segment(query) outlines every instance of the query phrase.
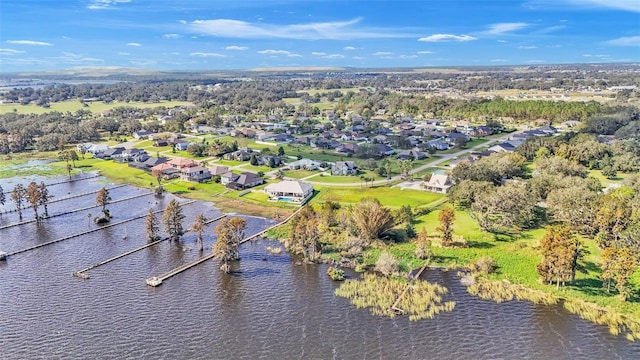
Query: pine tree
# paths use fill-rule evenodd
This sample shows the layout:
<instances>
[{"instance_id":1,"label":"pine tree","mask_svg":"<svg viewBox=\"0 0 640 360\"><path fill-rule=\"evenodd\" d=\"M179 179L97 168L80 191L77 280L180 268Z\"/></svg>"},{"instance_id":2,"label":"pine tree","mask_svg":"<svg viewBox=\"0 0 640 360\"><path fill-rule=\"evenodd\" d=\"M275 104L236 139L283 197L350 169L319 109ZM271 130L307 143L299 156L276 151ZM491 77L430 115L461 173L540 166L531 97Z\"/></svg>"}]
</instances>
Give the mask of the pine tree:
<instances>
[{"instance_id":1,"label":"pine tree","mask_svg":"<svg viewBox=\"0 0 640 360\"><path fill-rule=\"evenodd\" d=\"M18 212L20 220L22 220L22 213L23 203L25 199L26 195L26 190L22 184L17 184L14 188L11 194L11 198L14 202L16 206L16 209Z\"/></svg>"}]
</instances>

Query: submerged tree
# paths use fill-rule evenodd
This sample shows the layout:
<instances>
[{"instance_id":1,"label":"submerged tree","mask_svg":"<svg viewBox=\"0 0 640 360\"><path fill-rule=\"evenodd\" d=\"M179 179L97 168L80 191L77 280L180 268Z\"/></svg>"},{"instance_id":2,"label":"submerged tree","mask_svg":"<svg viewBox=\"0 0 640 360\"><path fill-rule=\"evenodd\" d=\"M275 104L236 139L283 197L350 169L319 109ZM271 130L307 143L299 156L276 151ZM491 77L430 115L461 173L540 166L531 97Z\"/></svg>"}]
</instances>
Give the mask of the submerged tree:
<instances>
[{"instance_id":1,"label":"submerged tree","mask_svg":"<svg viewBox=\"0 0 640 360\"><path fill-rule=\"evenodd\" d=\"M3 189L1 185L0 188L0 205L4 205L6 201L6 197Z\"/></svg>"},{"instance_id":2,"label":"submerged tree","mask_svg":"<svg viewBox=\"0 0 640 360\"><path fill-rule=\"evenodd\" d=\"M442 246L451 246L453 242L453 231L452 226L455 219L455 214L453 209L449 207L443 209L439 212L438 219L441 225L435 230L442 232L441 240Z\"/></svg>"},{"instance_id":3,"label":"submerged tree","mask_svg":"<svg viewBox=\"0 0 640 360\"><path fill-rule=\"evenodd\" d=\"M45 217L48 217L48 205L50 197L49 192L44 182L41 182L39 186L40 199L39 200L39 205L42 205L44 208Z\"/></svg>"},{"instance_id":4,"label":"submerged tree","mask_svg":"<svg viewBox=\"0 0 640 360\"><path fill-rule=\"evenodd\" d=\"M18 212L20 220L22 220L22 215L23 203L26 197L26 190L22 184L17 184L14 188L11 194L11 198L15 204L17 212Z\"/></svg>"},{"instance_id":5,"label":"submerged tree","mask_svg":"<svg viewBox=\"0 0 640 360\"><path fill-rule=\"evenodd\" d=\"M207 218L201 213L196 216L196 217L193 224L192 225L189 230L194 232L198 234L197 239L197 243L198 249L199 251L203 251L203 234L206 226Z\"/></svg>"},{"instance_id":6,"label":"submerged tree","mask_svg":"<svg viewBox=\"0 0 640 360\"><path fill-rule=\"evenodd\" d=\"M33 209L34 213L34 217L38 223L40 219L38 212L38 209L41 202L41 196L39 186L35 182L31 182L26 189L26 197L27 201Z\"/></svg>"},{"instance_id":7,"label":"submerged tree","mask_svg":"<svg viewBox=\"0 0 640 360\"><path fill-rule=\"evenodd\" d=\"M158 220L154 213L153 209L150 208L147 215L145 219L145 231L149 242L155 241L159 239L159 234L158 236L159 229L159 225Z\"/></svg>"},{"instance_id":8,"label":"submerged tree","mask_svg":"<svg viewBox=\"0 0 640 360\"><path fill-rule=\"evenodd\" d=\"M100 218L96 222L107 222L111 219L111 215L109 211L106 207L108 203L111 199L108 190L104 187L97 192L96 197L96 205L101 207L101 210L104 216Z\"/></svg>"},{"instance_id":9,"label":"submerged tree","mask_svg":"<svg viewBox=\"0 0 640 360\"><path fill-rule=\"evenodd\" d=\"M218 238L213 248L214 257L222 262L221 270L229 274L230 268L228 262L239 259L238 247L240 242L244 236L244 231L246 227L246 220L236 217L230 219L226 218L221 220L219 224L215 227L215 232Z\"/></svg>"},{"instance_id":10,"label":"submerged tree","mask_svg":"<svg viewBox=\"0 0 640 360\"><path fill-rule=\"evenodd\" d=\"M164 225L164 231L168 234L170 239L175 241L179 240L181 235L184 233L183 228L183 221L185 217L182 211L178 202L174 198L168 205L163 214L162 221Z\"/></svg>"},{"instance_id":11,"label":"submerged tree","mask_svg":"<svg viewBox=\"0 0 640 360\"><path fill-rule=\"evenodd\" d=\"M291 229L289 250L297 254L302 254L306 262L311 262L317 260L320 250L319 245L320 235L320 231L319 227L320 223L320 218L311 207L305 207L290 222Z\"/></svg>"}]
</instances>

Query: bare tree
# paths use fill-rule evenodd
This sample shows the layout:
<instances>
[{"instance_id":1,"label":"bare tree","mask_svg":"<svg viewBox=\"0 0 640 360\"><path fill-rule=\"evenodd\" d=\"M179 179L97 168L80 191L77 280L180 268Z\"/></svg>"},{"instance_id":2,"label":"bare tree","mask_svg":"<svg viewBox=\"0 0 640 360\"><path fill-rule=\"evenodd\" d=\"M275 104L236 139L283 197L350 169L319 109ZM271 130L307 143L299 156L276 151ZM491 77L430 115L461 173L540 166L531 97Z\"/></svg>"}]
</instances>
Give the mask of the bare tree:
<instances>
[{"instance_id":1,"label":"bare tree","mask_svg":"<svg viewBox=\"0 0 640 360\"><path fill-rule=\"evenodd\" d=\"M14 188L11 194L11 198L14 202L16 206L16 209L18 212L20 220L22 220L22 213L23 203L26 197L26 190L22 184L17 184Z\"/></svg>"},{"instance_id":2,"label":"bare tree","mask_svg":"<svg viewBox=\"0 0 640 360\"><path fill-rule=\"evenodd\" d=\"M154 213L153 209L150 208L147 215L145 219L145 227L147 238L149 242L155 241L159 238L158 234L159 230L159 225L158 220Z\"/></svg>"}]
</instances>

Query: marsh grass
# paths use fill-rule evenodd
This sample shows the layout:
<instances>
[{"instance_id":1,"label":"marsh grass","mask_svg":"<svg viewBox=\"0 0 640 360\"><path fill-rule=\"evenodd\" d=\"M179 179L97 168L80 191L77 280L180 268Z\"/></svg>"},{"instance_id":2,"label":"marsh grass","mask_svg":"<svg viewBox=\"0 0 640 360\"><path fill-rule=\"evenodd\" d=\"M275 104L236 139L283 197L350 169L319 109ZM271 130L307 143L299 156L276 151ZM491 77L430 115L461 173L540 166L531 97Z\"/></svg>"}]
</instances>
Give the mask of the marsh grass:
<instances>
[{"instance_id":1,"label":"marsh grass","mask_svg":"<svg viewBox=\"0 0 640 360\"><path fill-rule=\"evenodd\" d=\"M467 287L467 291L471 294L486 300L492 300L498 303L516 300L520 301L525 300L530 301L536 304L543 304L548 305L555 304L562 300L564 308L569 312L577 315L583 319L601 325L608 326L609 330L612 335L623 335L630 341L640 340L640 321L629 316L579 299L559 297L539 290L530 289L522 285L509 283L507 280L499 281L491 281L475 278L476 281Z\"/></svg>"},{"instance_id":2,"label":"marsh grass","mask_svg":"<svg viewBox=\"0 0 640 360\"><path fill-rule=\"evenodd\" d=\"M374 315L394 317L399 314L392 309L393 305L403 313L408 314L411 321L416 321L422 319L429 319L440 313L453 311L456 302L443 302L442 296L449 292L446 288L437 284L433 284L420 280L408 283L402 279L381 277L371 274L365 274L362 280L348 279L335 291L335 295L349 299L357 308L369 308Z\"/></svg>"}]
</instances>

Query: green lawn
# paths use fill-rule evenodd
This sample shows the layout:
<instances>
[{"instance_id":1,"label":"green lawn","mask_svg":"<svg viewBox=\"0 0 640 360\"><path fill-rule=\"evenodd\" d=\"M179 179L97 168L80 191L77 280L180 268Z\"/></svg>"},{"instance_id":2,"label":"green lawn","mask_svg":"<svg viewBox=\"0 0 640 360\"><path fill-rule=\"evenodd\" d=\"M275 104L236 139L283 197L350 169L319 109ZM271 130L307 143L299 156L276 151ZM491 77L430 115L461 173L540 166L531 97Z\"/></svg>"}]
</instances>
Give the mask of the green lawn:
<instances>
[{"instance_id":1,"label":"green lawn","mask_svg":"<svg viewBox=\"0 0 640 360\"><path fill-rule=\"evenodd\" d=\"M288 171L283 171L284 177L290 178L299 179L314 175L315 174L319 174L319 172L318 171L298 170L290 170ZM314 179L315 181L315 176Z\"/></svg>"},{"instance_id":2,"label":"green lawn","mask_svg":"<svg viewBox=\"0 0 640 360\"><path fill-rule=\"evenodd\" d=\"M142 108L152 108L162 106L169 108L186 105L190 105L192 103L181 101L164 101L156 103L133 102L127 103L115 102L107 104L100 102L91 102L85 107L80 101L74 100L69 100L55 103L51 103L49 108L45 108L34 104L25 105L17 104L0 104L0 113L7 113L15 111L19 113L31 113L40 114L53 111L66 112L75 112L81 109L88 110L95 114L118 107L122 107L126 106Z\"/></svg>"},{"instance_id":3,"label":"green lawn","mask_svg":"<svg viewBox=\"0 0 640 360\"><path fill-rule=\"evenodd\" d=\"M226 166L233 167L245 164L249 164L248 162L236 161L228 160L224 160L220 159L220 160L213 162L211 162L211 165L221 165Z\"/></svg>"},{"instance_id":4,"label":"green lawn","mask_svg":"<svg viewBox=\"0 0 640 360\"><path fill-rule=\"evenodd\" d=\"M319 194L311 201L318 202L332 201L347 204L353 204L359 202L362 198L369 197L373 197L379 200L382 204L390 207L397 208L403 205L409 205L414 208L428 205L444 198L444 195L415 190L404 190L397 188L382 187L368 188L352 187L348 188L342 187L319 187Z\"/></svg>"}]
</instances>

